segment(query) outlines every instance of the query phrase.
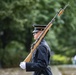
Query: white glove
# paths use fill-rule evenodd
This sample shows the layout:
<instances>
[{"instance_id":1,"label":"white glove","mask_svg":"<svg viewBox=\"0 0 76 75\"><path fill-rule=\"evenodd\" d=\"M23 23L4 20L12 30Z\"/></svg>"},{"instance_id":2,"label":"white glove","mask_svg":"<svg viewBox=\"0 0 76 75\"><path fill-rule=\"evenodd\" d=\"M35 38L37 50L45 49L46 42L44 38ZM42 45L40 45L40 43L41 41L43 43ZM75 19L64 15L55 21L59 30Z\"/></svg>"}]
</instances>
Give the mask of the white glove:
<instances>
[{"instance_id":1,"label":"white glove","mask_svg":"<svg viewBox=\"0 0 76 75\"><path fill-rule=\"evenodd\" d=\"M20 66L19 64L20 68L25 69L26 69L26 62L20 62Z\"/></svg>"}]
</instances>

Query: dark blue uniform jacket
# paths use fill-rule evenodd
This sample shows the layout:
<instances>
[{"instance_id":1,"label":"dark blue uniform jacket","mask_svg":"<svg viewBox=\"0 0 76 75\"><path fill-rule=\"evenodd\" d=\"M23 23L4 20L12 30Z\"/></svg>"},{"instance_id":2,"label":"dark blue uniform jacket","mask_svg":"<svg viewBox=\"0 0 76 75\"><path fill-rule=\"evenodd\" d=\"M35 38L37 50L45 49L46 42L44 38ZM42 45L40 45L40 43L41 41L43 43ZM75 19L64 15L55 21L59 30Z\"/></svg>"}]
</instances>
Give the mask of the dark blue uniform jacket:
<instances>
[{"instance_id":1,"label":"dark blue uniform jacket","mask_svg":"<svg viewBox=\"0 0 76 75\"><path fill-rule=\"evenodd\" d=\"M38 47L37 48L34 52L32 58L32 62L27 62L26 65L26 71L34 71L34 75L52 75L51 71L48 67L50 59L50 49L48 45L45 40L42 40Z\"/></svg>"}]
</instances>

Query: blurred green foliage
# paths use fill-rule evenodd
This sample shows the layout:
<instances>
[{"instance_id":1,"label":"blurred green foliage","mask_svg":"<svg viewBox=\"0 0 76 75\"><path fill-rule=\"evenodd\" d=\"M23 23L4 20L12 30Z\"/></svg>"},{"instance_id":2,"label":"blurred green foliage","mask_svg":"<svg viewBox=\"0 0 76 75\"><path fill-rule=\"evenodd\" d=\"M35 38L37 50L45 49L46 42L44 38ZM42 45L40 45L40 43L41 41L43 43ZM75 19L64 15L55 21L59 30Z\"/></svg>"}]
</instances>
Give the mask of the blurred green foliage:
<instances>
[{"instance_id":1,"label":"blurred green foliage","mask_svg":"<svg viewBox=\"0 0 76 75\"><path fill-rule=\"evenodd\" d=\"M53 54L52 60L53 58L52 64L58 65L59 64L67 64L67 60L68 61L70 60L65 56L63 56L59 54L57 55L56 53L54 56Z\"/></svg>"},{"instance_id":2,"label":"blurred green foliage","mask_svg":"<svg viewBox=\"0 0 76 75\"><path fill-rule=\"evenodd\" d=\"M68 57L60 54L56 54L52 56L51 60L51 64L54 65L62 65L66 64L67 65L72 64L72 59L71 59Z\"/></svg>"},{"instance_id":3,"label":"blurred green foliage","mask_svg":"<svg viewBox=\"0 0 76 75\"><path fill-rule=\"evenodd\" d=\"M76 45L75 47L76 41L76 34L75 36L76 28L76 13L76 1L74 0L56 0L0 0L0 63L2 67L13 67L18 66L19 62L23 60L28 54L28 53L30 50L31 43L35 40L33 40L32 32L33 28L32 25L36 23L37 24L43 24L47 25L58 11L59 9L64 7L68 2L69 4L69 5L65 10L62 16L57 18L54 23L52 27L49 31L46 37L45 38L49 45L51 49L54 53L55 54L52 58L52 61L56 62L52 64L69 64L69 61L71 61L71 59L76 53ZM68 60L66 62L66 59L70 59Z\"/></svg>"}]
</instances>

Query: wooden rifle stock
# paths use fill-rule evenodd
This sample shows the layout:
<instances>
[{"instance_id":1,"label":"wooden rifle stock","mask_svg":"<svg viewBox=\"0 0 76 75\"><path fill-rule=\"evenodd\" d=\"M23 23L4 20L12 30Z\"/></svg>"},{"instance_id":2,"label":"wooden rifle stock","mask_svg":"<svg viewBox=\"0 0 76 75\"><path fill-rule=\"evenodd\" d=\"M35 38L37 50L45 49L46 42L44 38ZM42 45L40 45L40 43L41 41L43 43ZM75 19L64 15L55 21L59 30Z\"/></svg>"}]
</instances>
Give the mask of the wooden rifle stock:
<instances>
[{"instance_id":1,"label":"wooden rifle stock","mask_svg":"<svg viewBox=\"0 0 76 75\"><path fill-rule=\"evenodd\" d=\"M60 12L57 12L55 16L53 18L48 24L42 32L38 38L34 43L31 49L31 51L27 57L25 58L24 62L30 62L30 61L32 57L33 52L34 52L40 43L43 38L44 38L46 34L49 30L55 20L56 17L61 15L64 11L64 9L69 5L67 5L62 9L58 11Z\"/></svg>"}]
</instances>

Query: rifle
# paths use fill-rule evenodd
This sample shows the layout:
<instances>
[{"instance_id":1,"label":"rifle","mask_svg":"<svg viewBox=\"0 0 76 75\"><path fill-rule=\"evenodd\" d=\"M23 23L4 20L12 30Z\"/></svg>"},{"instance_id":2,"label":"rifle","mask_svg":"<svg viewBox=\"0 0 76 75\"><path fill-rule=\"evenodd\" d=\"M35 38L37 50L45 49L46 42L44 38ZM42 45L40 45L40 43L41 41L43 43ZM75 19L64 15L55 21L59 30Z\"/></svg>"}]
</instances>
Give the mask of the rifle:
<instances>
[{"instance_id":1,"label":"rifle","mask_svg":"<svg viewBox=\"0 0 76 75\"><path fill-rule=\"evenodd\" d=\"M59 10L53 18L48 24L42 32L38 38L33 44L31 48L31 50L29 54L25 59L24 62L30 62L30 61L32 57L32 55L36 48L37 48L41 41L45 36L49 30L55 20L55 18L58 16L62 16L60 15L64 12L65 8L69 5L67 3L67 6L66 4L64 8Z\"/></svg>"}]
</instances>

